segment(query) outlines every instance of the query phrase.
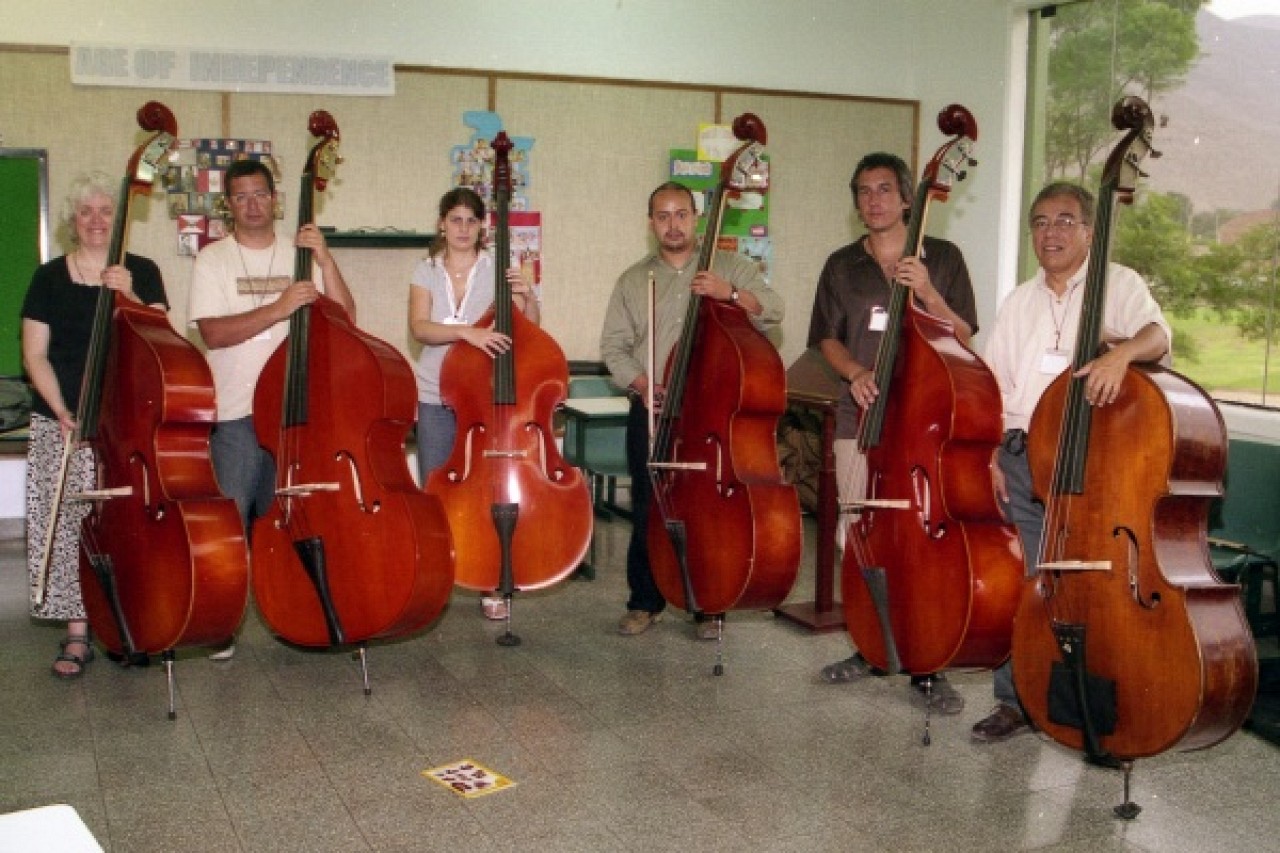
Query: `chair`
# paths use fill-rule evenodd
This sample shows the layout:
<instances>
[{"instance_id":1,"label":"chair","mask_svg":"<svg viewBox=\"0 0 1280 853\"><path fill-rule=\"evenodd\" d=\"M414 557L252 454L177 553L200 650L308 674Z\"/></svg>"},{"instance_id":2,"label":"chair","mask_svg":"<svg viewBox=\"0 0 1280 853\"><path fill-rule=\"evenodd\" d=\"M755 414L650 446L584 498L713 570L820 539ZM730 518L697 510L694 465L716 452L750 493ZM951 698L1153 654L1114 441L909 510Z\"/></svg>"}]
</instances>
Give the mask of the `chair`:
<instances>
[{"instance_id":1,"label":"chair","mask_svg":"<svg viewBox=\"0 0 1280 853\"><path fill-rule=\"evenodd\" d=\"M584 451L581 459L577 457L579 423L571 419L566 422L563 447L566 460L586 473L590 480L594 507L597 514L607 519L615 515L630 519L630 510L617 504L618 479L628 477L625 424L593 425L584 434ZM569 398L625 396L625 393L604 376L572 376L569 385Z\"/></svg>"},{"instance_id":2,"label":"chair","mask_svg":"<svg viewBox=\"0 0 1280 853\"><path fill-rule=\"evenodd\" d=\"M1280 616L1277 612L1277 558L1280 554L1280 517L1275 512L1280 476L1280 447L1242 439L1232 439L1229 444L1225 498L1212 510L1209 533L1210 554L1217 572L1225 581L1239 583L1245 614L1255 638L1280 635Z\"/></svg>"}]
</instances>

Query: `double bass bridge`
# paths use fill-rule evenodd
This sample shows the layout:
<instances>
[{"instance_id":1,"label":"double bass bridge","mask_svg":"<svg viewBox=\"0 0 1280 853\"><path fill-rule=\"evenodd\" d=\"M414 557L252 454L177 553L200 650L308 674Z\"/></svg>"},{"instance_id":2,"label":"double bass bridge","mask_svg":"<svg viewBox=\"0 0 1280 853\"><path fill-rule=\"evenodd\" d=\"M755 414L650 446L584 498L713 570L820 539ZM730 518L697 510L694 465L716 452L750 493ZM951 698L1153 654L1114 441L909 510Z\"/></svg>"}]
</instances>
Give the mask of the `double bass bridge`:
<instances>
[{"instance_id":1,"label":"double bass bridge","mask_svg":"<svg viewBox=\"0 0 1280 853\"><path fill-rule=\"evenodd\" d=\"M1054 561L1046 561L1038 563L1036 567L1037 571L1079 572L1092 571L1112 571L1112 564L1110 560L1058 560Z\"/></svg>"}]
</instances>

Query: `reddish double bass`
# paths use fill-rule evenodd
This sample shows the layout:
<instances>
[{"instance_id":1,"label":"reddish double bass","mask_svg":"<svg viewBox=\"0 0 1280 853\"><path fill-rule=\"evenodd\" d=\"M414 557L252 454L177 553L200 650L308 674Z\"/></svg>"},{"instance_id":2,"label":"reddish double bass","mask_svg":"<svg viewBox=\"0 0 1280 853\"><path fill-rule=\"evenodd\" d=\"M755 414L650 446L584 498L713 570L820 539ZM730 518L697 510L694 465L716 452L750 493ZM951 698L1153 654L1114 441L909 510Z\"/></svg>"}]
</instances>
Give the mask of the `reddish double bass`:
<instances>
[{"instance_id":1,"label":"reddish double bass","mask_svg":"<svg viewBox=\"0 0 1280 853\"><path fill-rule=\"evenodd\" d=\"M582 473L565 461L555 443L551 415L568 395L568 365L562 350L550 335L514 308L511 286L507 279L510 257L508 220L511 189L509 154L513 144L503 131L493 140L496 227L494 236L495 302L476 325L489 326L510 338L511 347L496 356L470 346L451 346L441 366L441 397L457 417L457 438L449 459L429 476L426 491L439 496L450 521L457 552L457 584L476 591L498 591L508 603L506 629L497 642L516 646L521 640L511 632L510 602L513 591L543 588L566 578L578 565L589 547L593 520L590 496Z\"/></svg>"},{"instance_id":2,"label":"reddish double bass","mask_svg":"<svg viewBox=\"0 0 1280 853\"><path fill-rule=\"evenodd\" d=\"M270 512L255 524L252 541L254 595L264 620L279 637L301 646L330 647L358 644L366 694L369 690L363 644L368 640L400 636L426 626L438 616L448 601L453 582L453 557L448 525L438 501L416 488L405 458L405 437L416 416L416 384L410 365L393 346L357 329L341 306L324 295L291 315L288 336L265 365L254 393L254 420L259 442L273 454L276 465L276 500ZM324 190L336 164L339 131L330 114L318 110L310 116L309 131L319 139L308 156L299 195L298 227L313 222L315 192ZM295 264L295 280L312 280L312 252L299 246Z\"/></svg>"},{"instance_id":3,"label":"reddish double bass","mask_svg":"<svg viewBox=\"0 0 1280 853\"><path fill-rule=\"evenodd\" d=\"M1012 621L1025 568L1015 528L1002 519L990 476L992 453L1002 437L1001 400L995 378L983 362L956 337L951 324L918 308L906 287L895 280L874 370L879 394L860 421L858 444L867 457L867 495L853 504L862 511L850 526L841 572L845 620L855 645L873 667L926 676L952 666L995 667L1008 656ZM929 201L947 199L953 179L963 179L977 135L976 123L964 106L950 105L939 113L938 128L952 139L941 147L924 170L911 208L905 256L921 254Z\"/></svg>"},{"instance_id":4,"label":"reddish double bass","mask_svg":"<svg viewBox=\"0 0 1280 853\"><path fill-rule=\"evenodd\" d=\"M770 609L781 603L795 582L802 546L799 506L795 488L782 480L777 458L776 425L786 406L786 374L777 350L740 306L692 294L679 339L664 372L665 395L653 434L649 463L653 489L647 540L653 576L663 596L674 606L721 621L729 610ZM733 121L734 135L744 142L722 165L721 179L708 206L708 222L698 258L698 272L712 269L724 211L731 193L767 191L768 167L762 157L767 131L758 117L747 112ZM723 673L718 648L715 674Z\"/></svg>"},{"instance_id":5,"label":"reddish double bass","mask_svg":"<svg viewBox=\"0 0 1280 853\"><path fill-rule=\"evenodd\" d=\"M1044 499L1046 516L1037 574L1022 593L1013 636L1013 675L1022 706L1033 723L1059 743L1083 751L1091 762L1123 769L1125 802L1115 810L1123 818L1135 817L1140 808L1128 799L1132 760L1169 750L1207 748L1232 735L1247 715L1257 687L1256 650L1240 604L1239 586L1218 581L1209 562L1206 535L1209 506L1221 494L1227 442L1221 415L1203 390L1175 372L1153 365L1130 365L1114 403L1093 408L1084 397L1084 378L1074 374L1102 351L1109 245L1116 201L1132 201L1141 161L1151 150L1153 117L1142 99L1126 96L1113 108L1113 125L1126 133L1106 162L1099 196L1079 329L1071 367L1051 383L1032 414L1027 447L1035 492Z\"/></svg>"},{"instance_id":6,"label":"reddish double bass","mask_svg":"<svg viewBox=\"0 0 1280 853\"><path fill-rule=\"evenodd\" d=\"M205 359L192 344L173 330L164 311L133 302L104 287L99 296L78 414L79 434L93 447L97 478L93 509L82 524L79 581L92 630L107 649L132 661L139 655L163 653L169 692L169 717L174 718L173 650L179 647L225 643L240 623L248 597L248 560L242 527L233 501L221 495L209 455L209 435L216 418L213 380ZM108 255L110 264L124 264L127 226L134 194L148 191L158 172L167 167L167 153L177 134L176 120L164 105L151 101L138 111L139 126L155 135L134 154L118 200Z\"/></svg>"}]
</instances>

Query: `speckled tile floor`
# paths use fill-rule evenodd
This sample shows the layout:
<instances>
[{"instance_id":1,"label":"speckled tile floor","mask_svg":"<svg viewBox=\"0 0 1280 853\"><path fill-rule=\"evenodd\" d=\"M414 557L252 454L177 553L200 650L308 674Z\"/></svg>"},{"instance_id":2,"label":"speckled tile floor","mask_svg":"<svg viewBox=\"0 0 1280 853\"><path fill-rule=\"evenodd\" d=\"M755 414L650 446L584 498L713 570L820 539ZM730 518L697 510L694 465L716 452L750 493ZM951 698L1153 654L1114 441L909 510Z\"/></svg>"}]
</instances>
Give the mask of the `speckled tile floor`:
<instances>
[{"instance_id":1,"label":"speckled tile floor","mask_svg":"<svg viewBox=\"0 0 1280 853\"><path fill-rule=\"evenodd\" d=\"M22 540L0 541L0 813L56 803L71 804L107 851L580 851L1041 850L1128 851L1275 850L1280 844L1280 750L1245 730L1208 752L1168 754L1138 763L1132 793L1144 812L1130 823L1110 815L1121 796L1121 778L1036 735L993 746L971 743L968 730L991 706L989 673L951 675L968 706L961 715L932 720L932 746L921 745L923 715L909 703L905 677L830 687L815 680L820 666L850 653L843 632L817 635L766 614L732 614L726 627L726 675L713 677L714 643L696 641L688 618L673 611L645 635L626 639L613 633L625 599L623 560L629 524L615 519L598 525L599 577L516 599L515 626L525 643L516 649L494 644L501 625L483 620L476 597L458 594L438 624L416 636L369 649L373 695L362 695L357 667L348 654L301 652L277 642L251 611L234 661L212 663L198 649L180 652L177 667L179 717L169 722L162 670L122 670L99 656L82 680L62 683L48 672L62 630L27 618ZM467 800L423 777L421 771L462 758L474 759L515 780L516 788ZM813 594L808 552L794 598Z\"/></svg>"}]
</instances>

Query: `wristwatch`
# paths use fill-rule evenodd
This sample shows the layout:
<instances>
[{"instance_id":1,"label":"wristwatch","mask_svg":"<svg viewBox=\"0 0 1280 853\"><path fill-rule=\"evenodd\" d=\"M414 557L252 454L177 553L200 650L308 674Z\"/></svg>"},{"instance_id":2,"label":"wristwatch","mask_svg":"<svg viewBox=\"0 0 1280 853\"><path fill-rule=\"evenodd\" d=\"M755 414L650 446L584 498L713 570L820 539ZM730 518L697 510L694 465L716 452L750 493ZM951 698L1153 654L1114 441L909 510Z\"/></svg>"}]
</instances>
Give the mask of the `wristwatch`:
<instances>
[{"instance_id":1,"label":"wristwatch","mask_svg":"<svg viewBox=\"0 0 1280 853\"><path fill-rule=\"evenodd\" d=\"M731 284L731 292L729 298L731 302L735 303L739 302L740 293L737 287Z\"/></svg>"}]
</instances>

